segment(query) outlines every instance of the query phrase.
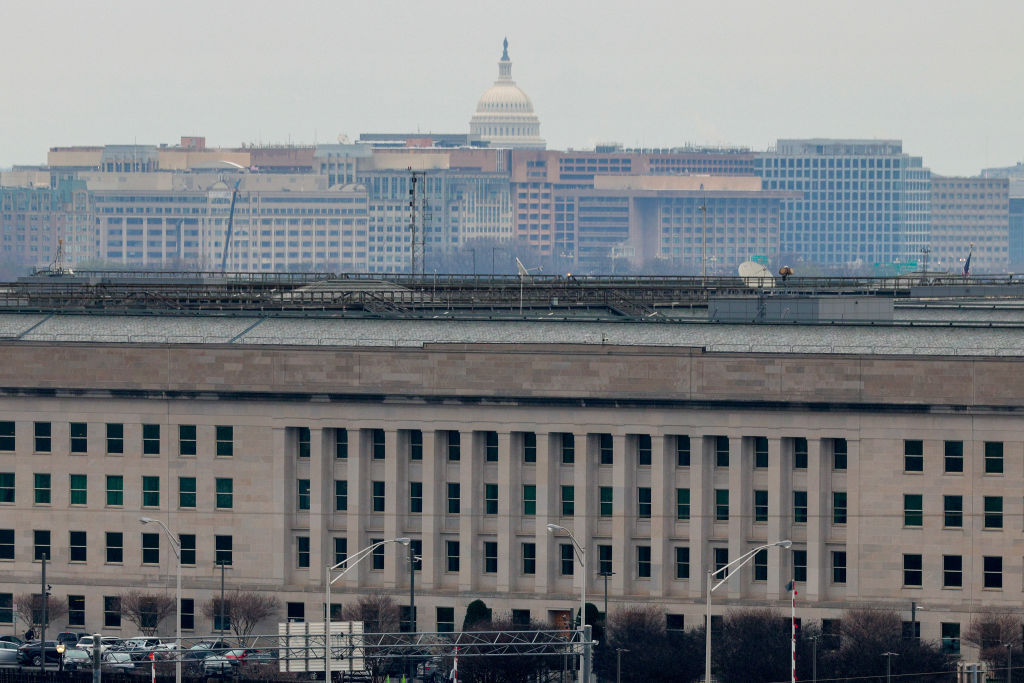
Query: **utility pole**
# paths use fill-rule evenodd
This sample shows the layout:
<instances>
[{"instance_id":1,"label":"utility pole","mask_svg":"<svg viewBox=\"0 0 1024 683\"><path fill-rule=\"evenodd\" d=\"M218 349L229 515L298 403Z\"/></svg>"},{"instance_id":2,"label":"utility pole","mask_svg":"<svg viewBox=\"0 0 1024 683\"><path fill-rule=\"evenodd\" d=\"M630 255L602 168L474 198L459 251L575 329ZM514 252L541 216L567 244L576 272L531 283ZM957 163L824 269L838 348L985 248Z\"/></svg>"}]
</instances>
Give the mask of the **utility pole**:
<instances>
[{"instance_id":1,"label":"utility pole","mask_svg":"<svg viewBox=\"0 0 1024 683\"><path fill-rule=\"evenodd\" d=\"M415 171L409 166L410 180L409 198L411 242L410 261L410 275L416 275L418 263L421 272L424 270L424 253L426 208L423 206L426 188L424 171Z\"/></svg>"},{"instance_id":2,"label":"utility pole","mask_svg":"<svg viewBox=\"0 0 1024 683\"><path fill-rule=\"evenodd\" d=\"M221 570L220 610L220 639L223 640L225 627L225 614L226 610L225 601L225 564L222 559L219 563Z\"/></svg>"},{"instance_id":3,"label":"utility pole","mask_svg":"<svg viewBox=\"0 0 1024 683\"><path fill-rule=\"evenodd\" d=\"M46 571L47 553L43 552L40 556L41 562L41 621L40 628L41 632L40 639L40 675L44 674L45 670L45 650L48 600L49 591L46 582Z\"/></svg>"}]
</instances>

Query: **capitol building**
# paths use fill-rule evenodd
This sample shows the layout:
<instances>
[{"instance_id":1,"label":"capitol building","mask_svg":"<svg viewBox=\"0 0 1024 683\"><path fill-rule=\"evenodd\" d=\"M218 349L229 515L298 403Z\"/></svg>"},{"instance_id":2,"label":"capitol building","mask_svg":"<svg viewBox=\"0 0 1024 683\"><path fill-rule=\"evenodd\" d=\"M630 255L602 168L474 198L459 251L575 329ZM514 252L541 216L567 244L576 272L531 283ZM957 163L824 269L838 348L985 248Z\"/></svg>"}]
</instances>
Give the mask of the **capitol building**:
<instances>
[{"instance_id":1,"label":"capitol building","mask_svg":"<svg viewBox=\"0 0 1024 683\"><path fill-rule=\"evenodd\" d=\"M470 135L489 142L490 146L517 149L545 149L546 143L540 136L540 123L529 97L511 78L512 63L508 53L508 39L503 42L503 54L498 63L498 79L480 98L470 124Z\"/></svg>"}]
</instances>

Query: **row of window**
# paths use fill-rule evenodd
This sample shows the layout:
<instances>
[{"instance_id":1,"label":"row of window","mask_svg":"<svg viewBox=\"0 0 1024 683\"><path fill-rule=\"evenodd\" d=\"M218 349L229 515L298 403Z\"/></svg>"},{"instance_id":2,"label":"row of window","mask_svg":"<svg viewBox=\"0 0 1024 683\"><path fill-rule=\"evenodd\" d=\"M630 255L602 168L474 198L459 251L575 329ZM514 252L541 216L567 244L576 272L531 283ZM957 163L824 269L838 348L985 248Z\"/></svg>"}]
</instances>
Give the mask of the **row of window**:
<instances>
[{"instance_id":1,"label":"row of window","mask_svg":"<svg viewBox=\"0 0 1024 683\"><path fill-rule=\"evenodd\" d=\"M993 530L999 530L1004 528L1004 500L1002 496L982 496L983 508L982 516L984 529ZM942 519L944 528L963 528L965 515L964 508L964 497L960 495L942 495L943 505ZM925 518L924 496L920 494L904 494L904 527L923 527Z\"/></svg>"},{"instance_id":2,"label":"row of window","mask_svg":"<svg viewBox=\"0 0 1024 683\"><path fill-rule=\"evenodd\" d=\"M120 507L124 505L125 484L123 475L106 475L104 481L104 498L106 507ZM159 476L143 475L141 479L141 505L145 508L159 508L161 504L161 485ZM197 477L178 477L178 509L196 509L198 504ZM74 506L87 506L89 499L88 474L69 474L69 505ZM52 501L53 474L36 472L33 476L33 504L38 505L50 505ZM232 509L234 500L233 478L217 477L213 479L215 484L214 502L217 509ZM11 472L0 472L0 503L16 503L16 474ZM308 507L308 481L307 479L306 498Z\"/></svg>"},{"instance_id":3,"label":"row of window","mask_svg":"<svg viewBox=\"0 0 1024 683\"><path fill-rule=\"evenodd\" d=\"M104 560L106 564L124 564L125 532L104 532ZM84 531L68 531L68 557L70 563L84 563L88 561L88 533ZM160 563L160 534L143 532L141 536L141 565L156 565ZM214 559L216 564L230 566L233 562L233 537L229 535L215 535L213 539ZM33 561L53 558L51 530L33 530ZM179 534L178 538L180 549L181 565L196 566L196 534ZM0 560L12 561L16 559L15 529L0 529Z\"/></svg>"},{"instance_id":4,"label":"row of window","mask_svg":"<svg viewBox=\"0 0 1024 683\"><path fill-rule=\"evenodd\" d=\"M963 587L965 568L963 555L942 555L942 587L954 589ZM985 589L999 590L1003 588L1003 556L982 556L982 584ZM903 554L903 587L908 588L923 588L924 563L922 554Z\"/></svg>"},{"instance_id":5,"label":"row of window","mask_svg":"<svg viewBox=\"0 0 1024 683\"><path fill-rule=\"evenodd\" d=\"M89 423L73 422L69 424L69 451L73 454L88 454L89 434ZM106 454L119 455L125 453L124 423L105 423L105 449ZM141 454L145 455L161 455L161 424L142 424ZM33 450L37 453L51 453L53 448L52 422L33 422ZM197 436L196 425L178 425L178 435L179 455L194 457L197 453ZM232 426L215 426L215 455L231 457L234 453L234 430ZM11 452L15 451L16 435L16 423L11 421L0 421L0 452Z\"/></svg>"}]
</instances>

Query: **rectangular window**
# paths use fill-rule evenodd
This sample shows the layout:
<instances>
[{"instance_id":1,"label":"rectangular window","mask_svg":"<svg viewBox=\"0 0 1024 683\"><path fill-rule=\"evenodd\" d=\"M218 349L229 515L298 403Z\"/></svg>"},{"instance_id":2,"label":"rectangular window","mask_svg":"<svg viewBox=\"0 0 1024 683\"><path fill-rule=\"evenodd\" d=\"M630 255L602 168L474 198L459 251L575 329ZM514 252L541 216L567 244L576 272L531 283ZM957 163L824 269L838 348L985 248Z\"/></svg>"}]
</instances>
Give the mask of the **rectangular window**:
<instances>
[{"instance_id":1,"label":"rectangular window","mask_svg":"<svg viewBox=\"0 0 1024 683\"><path fill-rule=\"evenodd\" d=\"M984 442L985 474L1002 474L1004 471L1003 456L1003 442Z\"/></svg>"},{"instance_id":2,"label":"rectangular window","mask_svg":"<svg viewBox=\"0 0 1024 683\"><path fill-rule=\"evenodd\" d=\"M923 466L924 462L923 453L923 441L919 440L904 440L904 468L906 472L923 472Z\"/></svg>"},{"instance_id":3,"label":"rectangular window","mask_svg":"<svg viewBox=\"0 0 1024 683\"><path fill-rule=\"evenodd\" d=\"M106 542L105 547L105 560L107 564L119 564L123 563L123 532L106 532L105 537Z\"/></svg>"},{"instance_id":4,"label":"rectangular window","mask_svg":"<svg viewBox=\"0 0 1024 683\"><path fill-rule=\"evenodd\" d=\"M793 564L793 578L795 582L802 583L806 583L807 579L807 550L794 550L791 552Z\"/></svg>"},{"instance_id":5,"label":"rectangular window","mask_svg":"<svg viewBox=\"0 0 1024 683\"><path fill-rule=\"evenodd\" d=\"M536 515L536 485L523 485L523 516L532 516Z\"/></svg>"},{"instance_id":6,"label":"rectangular window","mask_svg":"<svg viewBox=\"0 0 1024 683\"><path fill-rule=\"evenodd\" d=\"M960 623L944 622L940 624L941 644L943 652L952 655L960 655Z\"/></svg>"},{"instance_id":7,"label":"rectangular window","mask_svg":"<svg viewBox=\"0 0 1024 683\"><path fill-rule=\"evenodd\" d=\"M310 564L310 538L307 536L296 536L296 568L309 568Z\"/></svg>"},{"instance_id":8,"label":"rectangular window","mask_svg":"<svg viewBox=\"0 0 1024 683\"><path fill-rule=\"evenodd\" d=\"M683 614L676 614L668 613L666 616L666 624L665 628L668 633L676 632L684 632L685 628L685 618Z\"/></svg>"},{"instance_id":9,"label":"rectangular window","mask_svg":"<svg viewBox=\"0 0 1024 683\"><path fill-rule=\"evenodd\" d=\"M833 515L833 524L842 525L847 523L847 491L833 491L833 505L832 509Z\"/></svg>"},{"instance_id":10,"label":"rectangular window","mask_svg":"<svg viewBox=\"0 0 1024 683\"><path fill-rule=\"evenodd\" d=\"M603 487L599 487L600 507L600 517L611 517L613 514L613 487L601 486Z\"/></svg>"},{"instance_id":11,"label":"rectangular window","mask_svg":"<svg viewBox=\"0 0 1024 683\"><path fill-rule=\"evenodd\" d=\"M497 542L485 541L483 545L484 547L484 565L483 569L484 573L497 573L498 565L498 546Z\"/></svg>"},{"instance_id":12,"label":"rectangular window","mask_svg":"<svg viewBox=\"0 0 1024 683\"><path fill-rule=\"evenodd\" d=\"M335 511L347 511L348 485L347 480L335 480L334 484L335 494Z\"/></svg>"},{"instance_id":13,"label":"rectangular window","mask_svg":"<svg viewBox=\"0 0 1024 683\"><path fill-rule=\"evenodd\" d=\"M797 490L793 490L793 521L797 524L806 524L808 516L808 504L807 491Z\"/></svg>"},{"instance_id":14,"label":"rectangular window","mask_svg":"<svg viewBox=\"0 0 1024 683\"><path fill-rule=\"evenodd\" d=\"M637 487L637 517L649 519L652 513L652 489L649 487Z\"/></svg>"},{"instance_id":15,"label":"rectangular window","mask_svg":"<svg viewBox=\"0 0 1024 683\"><path fill-rule=\"evenodd\" d=\"M907 587L920 587L922 584L922 556L919 554L903 554L903 584Z\"/></svg>"},{"instance_id":16,"label":"rectangular window","mask_svg":"<svg viewBox=\"0 0 1024 683\"><path fill-rule=\"evenodd\" d=\"M310 479L296 479L297 505L297 510L302 511L308 511L310 508L311 499L310 492Z\"/></svg>"},{"instance_id":17,"label":"rectangular window","mask_svg":"<svg viewBox=\"0 0 1024 683\"><path fill-rule=\"evenodd\" d=\"M385 495L386 489L384 481L373 481L371 484L371 512L385 512Z\"/></svg>"},{"instance_id":18,"label":"rectangular window","mask_svg":"<svg viewBox=\"0 0 1024 683\"><path fill-rule=\"evenodd\" d=\"M215 426L215 450L216 456L229 457L234 456L234 449L233 426Z\"/></svg>"},{"instance_id":19,"label":"rectangular window","mask_svg":"<svg viewBox=\"0 0 1024 683\"><path fill-rule=\"evenodd\" d=\"M537 447L536 434L533 432L523 433L523 461L526 463L535 463L537 455Z\"/></svg>"},{"instance_id":20,"label":"rectangular window","mask_svg":"<svg viewBox=\"0 0 1024 683\"><path fill-rule=\"evenodd\" d=\"M907 527L921 527L923 523L923 496L920 494L904 494L904 525Z\"/></svg>"},{"instance_id":21,"label":"rectangular window","mask_svg":"<svg viewBox=\"0 0 1024 683\"><path fill-rule=\"evenodd\" d=\"M527 543L525 542L521 544L522 556L522 573L525 575L534 575L536 572L536 544L531 542Z\"/></svg>"},{"instance_id":22,"label":"rectangular window","mask_svg":"<svg viewBox=\"0 0 1024 683\"><path fill-rule=\"evenodd\" d=\"M485 483L485 515L498 515L498 484L494 483Z\"/></svg>"},{"instance_id":23,"label":"rectangular window","mask_svg":"<svg viewBox=\"0 0 1024 683\"><path fill-rule=\"evenodd\" d=\"M575 436L571 433L562 433L560 437L560 455L562 464L573 464L575 461Z\"/></svg>"},{"instance_id":24,"label":"rectangular window","mask_svg":"<svg viewBox=\"0 0 1024 683\"><path fill-rule=\"evenodd\" d=\"M309 427L296 427L297 457L301 459L308 459L311 455L311 431Z\"/></svg>"},{"instance_id":25,"label":"rectangular window","mask_svg":"<svg viewBox=\"0 0 1024 683\"><path fill-rule=\"evenodd\" d=\"M421 514L423 510L423 487L422 482L410 481L410 513L415 514ZM346 487L346 500L347 498L347 485Z\"/></svg>"},{"instance_id":26,"label":"rectangular window","mask_svg":"<svg viewBox=\"0 0 1024 683\"><path fill-rule=\"evenodd\" d=\"M124 450L124 431L123 424L117 423L108 423L106 426L106 454L123 454Z\"/></svg>"},{"instance_id":27,"label":"rectangular window","mask_svg":"<svg viewBox=\"0 0 1024 683\"><path fill-rule=\"evenodd\" d=\"M335 442L335 458L337 459L344 460L348 458L348 446L349 442L348 435L348 430L345 428L334 428Z\"/></svg>"},{"instance_id":28,"label":"rectangular window","mask_svg":"<svg viewBox=\"0 0 1024 683\"><path fill-rule=\"evenodd\" d=\"M409 430L409 454L410 460L417 461L421 461L423 458L423 436L421 430Z\"/></svg>"},{"instance_id":29,"label":"rectangular window","mask_svg":"<svg viewBox=\"0 0 1024 683\"><path fill-rule=\"evenodd\" d=\"M677 520L690 520L690 488L676 488L676 516Z\"/></svg>"},{"instance_id":30,"label":"rectangular window","mask_svg":"<svg viewBox=\"0 0 1024 683\"><path fill-rule=\"evenodd\" d=\"M689 579L690 573L690 550L688 546L677 546L675 549L675 579Z\"/></svg>"},{"instance_id":31,"label":"rectangular window","mask_svg":"<svg viewBox=\"0 0 1024 683\"><path fill-rule=\"evenodd\" d=\"M989 589L1002 589L1002 556L983 556L983 587Z\"/></svg>"},{"instance_id":32,"label":"rectangular window","mask_svg":"<svg viewBox=\"0 0 1024 683\"><path fill-rule=\"evenodd\" d=\"M832 582L835 584L845 584L847 580L847 556L845 551L832 551L831 555L832 565Z\"/></svg>"},{"instance_id":33,"label":"rectangular window","mask_svg":"<svg viewBox=\"0 0 1024 683\"><path fill-rule=\"evenodd\" d=\"M964 468L963 449L963 441L944 441L944 471L947 473L962 473Z\"/></svg>"},{"instance_id":34,"label":"rectangular window","mask_svg":"<svg viewBox=\"0 0 1024 683\"><path fill-rule=\"evenodd\" d=\"M215 478L215 500L216 508L221 509L229 509L233 508L233 478Z\"/></svg>"},{"instance_id":35,"label":"rectangular window","mask_svg":"<svg viewBox=\"0 0 1024 683\"><path fill-rule=\"evenodd\" d=\"M637 546L637 574L638 578L651 578L651 546L641 546Z\"/></svg>"},{"instance_id":36,"label":"rectangular window","mask_svg":"<svg viewBox=\"0 0 1024 683\"><path fill-rule=\"evenodd\" d=\"M948 495L943 497L944 503L944 526L952 528L961 528L963 524L963 501L962 496L956 495Z\"/></svg>"},{"instance_id":37,"label":"rectangular window","mask_svg":"<svg viewBox=\"0 0 1024 683\"><path fill-rule=\"evenodd\" d=\"M848 464L848 446L846 438L838 438L832 440L833 450L833 469L839 471L847 470Z\"/></svg>"},{"instance_id":38,"label":"rectangular window","mask_svg":"<svg viewBox=\"0 0 1024 683\"><path fill-rule=\"evenodd\" d=\"M650 435L645 434L637 435L637 462L638 466L651 466L652 460L652 440Z\"/></svg>"},{"instance_id":39,"label":"rectangular window","mask_svg":"<svg viewBox=\"0 0 1024 683\"><path fill-rule=\"evenodd\" d=\"M196 425L178 425L178 432L179 456L195 456L197 451Z\"/></svg>"},{"instance_id":40,"label":"rectangular window","mask_svg":"<svg viewBox=\"0 0 1024 683\"><path fill-rule=\"evenodd\" d=\"M15 537L13 529L0 529L0 560L15 560L15 550L14 541Z\"/></svg>"},{"instance_id":41,"label":"rectangular window","mask_svg":"<svg viewBox=\"0 0 1024 683\"><path fill-rule=\"evenodd\" d=\"M123 477L120 475L106 475L106 505L110 507L123 506Z\"/></svg>"},{"instance_id":42,"label":"rectangular window","mask_svg":"<svg viewBox=\"0 0 1024 683\"><path fill-rule=\"evenodd\" d=\"M144 455L160 455L160 424L142 424L142 449Z\"/></svg>"},{"instance_id":43,"label":"rectangular window","mask_svg":"<svg viewBox=\"0 0 1024 683\"><path fill-rule=\"evenodd\" d=\"M614 461L613 436L607 433L598 434L599 465L612 465Z\"/></svg>"},{"instance_id":44,"label":"rectangular window","mask_svg":"<svg viewBox=\"0 0 1024 683\"><path fill-rule=\"evenodd\" d=\"M85 563L87 560L87 532L83 531L69 531L69 561L73 563Z\"/></svg>"},{"instance_id":45,"label":"rectangular window","mask_svg":"<svg viewBox=\"0 0 1024 683\"><path fill-rule=\"evenodd\" d=\"M958 555L943 555L943 588L961 588L963 584L963 567L962 556Z\"/></svg>"},{"instance_id":46,"label":"rectangular window","mask_svg":"<svg viewBox=\"0 0 1024 683\"><path fill-rule=\"evenodd\" d=\"M143 507L160 507L160 481L158 476L142 476L142 503Z\"/></svg>"},{"instance_id":47,"label":"rectangular window","mask_svg":"<svg viewBox=\"0 0 1024 683\"><path fill-rule=\"evenodd\" d=\"M613 554L613 546L609 545L598 545L598 567L599 573L610 576L613 572L612 570Z\"/></svg>"},{"instance_id":48,"label":"rectangular window","mask_svg":"<svg viewBox=\"0 0 1024 683\"><path fill-rule=\"evenodd\" d=\"M120 628L121 624L121 608L119 596L103 596L104 614L104 627L111 628Z\"/></svg>"},{"instance_id":49,"label":"rectangular window","mask_svg":"<svg viewBox=\"0 0 1024 683\"><path fill-rule=\"evenodd\" d=\"M348 557L347 546L347 537L336 537L333 539L334 551L334 561L335 565L339 564L346 561Z\"/></svg>"},{"instance_id":50,"label":"rectangular window","mask_svg":"<svg viewBox=\"0 0 1024 683\"><path fill-rule=\"evenodd\" d=\"M447 457L449 461L459 461L461 458L461 435L459 431L449 430L447 433Z\"/></svg>"},{"instance_id":51,"label":"rectangular window","mask_svg":"<svg viewBox=\"0 0 1024 683\"><path fill-rule=\"evenodd\" d=\"M729 466L729 438L726 436L715 436L715 466L724 468Z\"/></svg>"},{"instance_id":52,"label":"rectangular window","mask_svg":"<svg viewBox=\"0 0 1024 683\"><path fill-rule=\"evenodd\" d=\"M729 521L729 493L728 489L715 489L715 521Z\"/></svg>"},{"instance_id":53,"label":"rectangular window","mask_svg":"<svg viewBox=\"0 0 1024 683\"><path fill-rule=\"evenodd\" d=\"M754 517L753 521L756 523L763 523L768 521L768 490L754 490Z\"/></svg>"},{"instance_id":54,"label":"rectangular window","mask_svg":"<svg viewBox=\"0 0 1024 683\"><path fill-rule=\"evenodd\" d=\"M51 475L48 473L36 473L34 476L34 504L50 505L51 501Z\"/></svg>"},{"instance_id":55,"label":"rectangular window","mask_svg":"<svg viewBox=\"0 0 1024 683\"><path fill-rule=\"evenodd\" d=\"M713 571L717 572L725 568L729 562L728 548L718 547L713 549L713 561L714 567ZM727 570L717 575L719 579L726 578L729 574Z\"/></svg>"},{"instance_id":56,"label":"rectangular window","mask_svg":"<svg viewBox=\"0 0 1024 683\"><path fill-rule=\"evenodd\" d=\"M215 564L220 565L231 566L233 561L233 539L231 535L215 535Z\"/></svg>"},{"instance_id":57,"label":"rectangular window","mask_svg":"<svg viewBox=\"0 0 1024 683\"><path fill-rule=\"evenodd\" d=\"M51 438L51 422L34 422L34 451L37 453L50 453L52 441Z\"/></svg>"},{"instance_id":58,"label":"rectangular window","mask_svg":"<svg viewBox=\"0 0 1024 683\"><path fill-rule=\"evenodd\" d=\"M438 632L445 633L454 632L455 618L455 611L453 607L436 607L436 625Z\"/></svg>"},{"instance_id":59,"label":"rectangular window","mask_svg":"<svg viewBox=\"0 0 1024 683\"><path fill-rule=\"evenodd\" d=\"M40 560L44 557L52 560L50 530L33 530L34 548L33 560Z\"/></svg>"},{"instance_id":60,"label":"rectangular window","mask_svg":"<svg viewBox=\"0 0 1024 683\"><path fill-rule=\"evenodd\" d=\"M88 450L88 427L87 423L73 423L69 424L70 434L70 452L73 454L85 454Z\"/></svg>"},{"instance_id":61,"label":"rectangular window","mask_svg":"<svg viewBox=\"0 0 1024 683\"><path fill-rule=\"evenodd\" d=\"M377 428L371 430L371 444L372 458L375 460L383 460L386 456L386 438L384 429Z\"/></svg>"},{"instance_id":62,"label":"rectangular window","mask_svg":"<svg viewBox=\"0 0 1024 683\"><path fill-rule=\"evenodd\" d=\"M808 446L807 439L803 437L797 437L793 439L794 453L794 469L807 469L808 465Z\"/></svg>"},{"instance_id":63,"label":"rectangular window","mask_svg":"<svg viewBox=\"0 0 1024 683\"><path fill-rule=\"evenodd\" d=\"M182 565L189 566L194 566L196 563L196 538L195 534L179 534L179 539Z\"/></svg>"},{"instance_id":64,"label":"rectangular window","mask_svg":"<svg viewBox=\"0 0 1024 683\"><path fill-rule=\"evenodd\" d=\"M983 500L984 506L984 529L1003 529L1003 502L1002 497L994 496L985 496Z\"/></svg>"},{"instance_id":65,"label":"rectangular window","mask_svg":"<svg viewBox=\"0 0 1024 683\"><path fill-rule=\"evenodd\" d=\"M499 458L498 439L498 434L494 431L485 431L484 436L485 462L497 462Z\"/></svg>"},{"instance_id":66,"label":"rectangular window","mask_svg":"<svg viewBox=\"0 0 1024 683\"><path fill-rule=\"evenodd\" d=\"M753 577L754 581L759 582L767 581L768 575L768 558L767 549L761 549L755 553L753 560Z\"/></svg>"},{"instance_id":67,"label":"rectangular window","mask_svg":"<svg viewBox=\"0 0 1024 683\"><path fill-rule=\"evenodd\" d=\"M769 458L768 441L767 437L759 436L754 438L754 466L758 469L767 469L769 465Z\"/></svg>"},{"instance_id":68,"label":"rectangular window","mask_svg":"<svg viewBox=\"0 0 1024 683\"><path fill-rule=\"evenodd\" d=\"M179 508L190 509L195 508L197 504L196 481L196 477L179 477Z\"/></svg>"},{"instance_id":69,"label":"rectangular window","mask_svg":"<svg viewBox=\"0 0 1024 683\"><path fill-rule=\"evenodd\" d=\"M156 565L160 563L159 554L160 533L142 533L142 565Z\"/></svg>"},{"instance_id":70,"label":"rectangular window","mask_svg":"<svg viewBox=\"0 0 1024 683\"><path fill-rule=\"evenodd\" d=\"M181 603L181 629L186 630L193 630L195 627L195 612L194 599L188 598L182 598Z\"/></svg>"},{"instance_id":71,"label":"rectangular window","mask_svg":"<svg viewBox=\"0 0 1024 683\"><path fill-rule=\"evenodd\" d=\"M449 540L445 542L446 564L446 571L452 573L457 573L460 568L460 545L459 541L453 541Z\"/></svg>"},{"instance_id":72,"label":"rectangular window","mask_svg":"<svg viewBox=\"0 0 1024 683\"><path fill-rule=\"evenodd\" d=\"M559 544L560 572L561 576L572 576L574 572L575 560L573 544Z\"/></svg>"},{"instance_id":73,"label":"rectangular window","mask_svg":"<svg viewBox=\"0 0 1024 683\"><path fill-rule=\"evenodd\" d=\"M679 435L675 437L676 451L676 467L689 467L691 462L691 450L690 437L687 435Z\"/></svg>"},{"instance_id":74,"label":"rectangular window","mask_svg":"<svg viewBox=\"0 0 1024 683\"><path fill-rule=\"evenodd\" d=\"M560 488L560 502L561 516L566 517L570 517L574 515L574 486L570 485L562 485Z\"/></svg>"},{"instance_id":75,"label":"rectangular window","mask_svg":"<svg viewBox=\"0 0 1024 683\"><path fill-rule=\"evenodd\" d=\"M447 485L447 513L454 515L460 514L461 508L461 487L459 482L449 482Z\"/></svg>"},{"instance_id":76,"label":"rectangular window","mask_svg":"<svg viewBox=\"0 0 1024 683\"><path fill-rule=\"evenodd\" d=\"M15 422L11 421L0 421L0 451L15 451Z\"/></svg>"},{"instance_id":77,"label":"rectangular window","mask_svg":"<svg viewBox=\"0 0 1024 683\"><path fill-rule=\"evenodd\" d=\"M85 598L81 595L68 595L68 626L84 627L85 623Z\"/></svg>"},{"instance_id":78,"label":"rectangular window","mask_svg":"<svg viewBox=\"0 0 1024 683\"><path fill-rule=\"evenodd\" d=\"M16 501L15 492L15 473L9 472L0 472L0 503L13 503Z\"/></svg>"}]
</instances>

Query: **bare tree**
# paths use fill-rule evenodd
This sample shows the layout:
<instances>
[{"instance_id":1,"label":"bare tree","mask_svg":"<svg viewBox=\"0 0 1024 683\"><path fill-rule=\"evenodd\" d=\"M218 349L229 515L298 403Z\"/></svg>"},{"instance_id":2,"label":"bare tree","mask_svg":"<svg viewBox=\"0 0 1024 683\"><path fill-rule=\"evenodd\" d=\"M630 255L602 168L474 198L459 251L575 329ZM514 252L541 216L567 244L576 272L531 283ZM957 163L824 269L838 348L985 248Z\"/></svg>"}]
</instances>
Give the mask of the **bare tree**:
<instances>
[{"instance_id":1,"label":"bare tree","mask_svg":"<svg viewBox=\"0 0 1024 683\"><path fill-rule=\"evenodd\" d=\"M989 670L994 672L1004 670L1009 658L1019 661L1022 656L1021 648L1022 624L1020 617L1009 613L1001 612L986 612L975 617L961 636L961 640L979 648L981 659L989 666ZM1013 654L1007 652L1008 647Z\"/></svg>"},{"instance_id":2,"label":"bare tree","mask_svg":"<svg viewBox=\"0 0 1024 683\"><path fill-rule=\"evenodd\" d=\"M225 599L223 613L225 628L229 628L243 647L248 646L248 640L256 626L262 621L278 613L281 605L279 600L272 595L259 592L248 592L236 591ZM205 617L215 622L219 620L222 614L219 596L205 602L202 609Z\"/></svg>"},{"instance_id":3,"label":"bare tree","mask_svg":"<svg viewBox=\"0 0 1024 683\"><path fill-rule=\"evenodd\" d=\"M354 607L347 607L344 611L346 620L363 622L364 633L374 635L368 636L376 644L382 646L394 645L398 638L395 634L399 631L400 609L396 602L388 595L377 593L360 597ZM398 660L384 656L367 656L364 661L373 681L383 681L389 673L401 673L400 670L390 671L398 664ZM378 652L387 652L387 650L378 650Z\"/></svg>"},{"instance_id":4,"label":"bare tree","mask_svg":"<svg viewBox=\"0 0 1024 683\"><path fill-rule=\"evenodd\" d=\"M136 590L132 590L119 595L121 608L121 615L136 626L143 634L151 636L156 634L162 621L176 613L176 600L168 596L159 594L147 594Z\"/></svg>"},{"instance_id":5,"label":"bare tree","mask_svg":"<svg viewBox=\"0 0 1024 683\"><path fill-rule=\"evenodd\" d=\"M19 617L27 625L37 630L43 623L44 605L42 595L32 593L30 594L21 594L15 597L14 603ZM67 614L68 606L66 599L50 596L46 605L47 625L54 622Z\"/></svg>"}]
</instances>

